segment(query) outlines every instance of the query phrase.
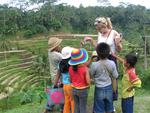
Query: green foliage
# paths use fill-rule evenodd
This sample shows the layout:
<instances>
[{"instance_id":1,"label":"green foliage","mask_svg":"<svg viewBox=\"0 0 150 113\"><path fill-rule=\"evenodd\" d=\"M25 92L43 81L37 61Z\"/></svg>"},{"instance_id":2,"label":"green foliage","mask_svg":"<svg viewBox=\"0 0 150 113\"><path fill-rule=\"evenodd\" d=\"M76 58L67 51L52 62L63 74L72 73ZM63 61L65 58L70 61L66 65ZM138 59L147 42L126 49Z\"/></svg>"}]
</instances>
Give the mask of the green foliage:
<instances>
[{"instance_id":1,"label":"green foliage","mask_svg":"<svg viewBox=\"0 0 150 113\"><path fill-rule=\"evenodd\" d=\"M3 51L7 51L11 49L11 45L12 45L9 39L8 40L5 36L1 35L0 36L0 50Z\"/></svg>"},{"instance_id":2,"label":"green foliage","mask_svg":"<svg viewBox=\"0 0 150 113\"><path fill-rule=\"evenodd\" d=\"M4 113L4 109L6 112L6 110L11 109L18 107L20 107L27 104L28 106L31 102L32 104L36 103L37 105L37 103L41 104L42 102L46 97L44 90L44 88L40 86L37 88L33 88L33 89L31 88L28 90L21 92L16 92L12 94L7 98L5 98L0 101L0 113L2 112L3 113ZM7 105L6 107L6 103L7 101Z\"/></svg>"},{"instance_id":3,"label":"green foliage","mask_svg":"<svg viewBox=\"0 0 150 113\"><path fill-rule=\"evenodd\" d=\"M141 73L140 75L139 75L142 81L142 86L147 89L149 89L149 85L150 77L150 67L149 69L142 72Z\"/></svg>"},{"instance_id":4,"label":"green foliage","mask_svg":"<svg viewBox=\"0 0 150 113\"><path fill-rule=\"evenodd\" d=\"M23 92L22 95L20 102L22 105L25 104L33 102L33 92L29 90L27 92Z\"/></svg>"},{"instance_id":5,"label":"green foliage","mask_svg":"<svg viewBox=\"0 0 150 113\"><path fill-rule=\"evenodd\" d=\"M29 89L24 91L20 93L20 104L23 105L29 103L33 103L37 102L41 103L42 101L42 100L46 98L45 93L43 89L43 87L37 87L39 88Z\"/></svg>"},{"instance_id":6,"label":"green foliage","mask_svg":"<svg viewBox=\"0 0 150 113\"><path fill-rule=\"evenodd\" d=\"M36 25L32 28L34 29L30 29L35 33L33 34L43 33L47 33L47 30L45 26L41 25Z\"/></svg>"},{"instance_id":7,"label":"green foliage","mask_svg":"<svg viewBox=\"0 0 150 113\"><path fill-rule=\"evenodd\" d=\"M94 22L95 18L99 16L103 16L110 17L112 21L113 25L113 28L123 33L123 36L131 42L141 43L141 36L144 34L149 35L149 25L143 23L150 21L150 11L148 10L144 7L143 6L129 5L126 7L122 6L114 7L111 6L107 7L86 7L81 6L78 8L73 7L62 4L57 5L53 4L58 1L56 0L32 0L30 1L25 1L19 2L19 5L26 7L28 7L25 5L35 4L39 5L39 2L43 4L39 9L35 10L24 10L24 8L20 7L20 9L15 7L10 7L6 5L1 5L0 8L0 13L2 14L0 17L0 23L1 27L0 30L0 34L10 35L15 34L19 32L25 31L23 35L25 37L29 38L36 34L41 33L47 33L47 31L53 31L51 32L60 31L64 31L76 33L96 33L95 27L94 26Z\"/></svg>"},{"instance_id":8,"label":"green foliage","mask_svg":"<svg viewBox=\"0 0 150 113\"><path fill-rule=\"evenodd\" d=\"M46 101L45 97L44 88L46 86L43 82L39 81L38 87L33 86L33 90L30 85L29 83L28 88L29 89L26 88L23 92L19 93L16 90L12 96L11 94L7 100L5 99L0 101L0 109L8 111L2 111L2 113L22 113L20 112L27 113L37 113L40 105L40 107L45 105ZM28 50L30 49L32 51L37 55L38 55L37 59L34 61L31 72L26 75L29 75L35 73L39 78L46 77L44 76L49 76L49 68L47 56L47 40L45 37L44 39L32 40L33 39L26 40L22 40L18 42L21 46ZM137 66L138 74L141 79L142 79L143 87L136 92L137 96L135 100L135 113L137 113L141 111L141 113L147 113L149 110L149 84L149 80L150 70L144 71L142 65L143 65L143 61L139 60L141 61ZM123 44L124 49L120 54L123 58L126 53L132 52L130 51L136 52L139 46L128 42L128 41L123 40ZM63 39L62 44L64 46L80 47L80 43L81 37L80 38L68 39ZM93 98L94 86L91 86L89 93L88 104L88 106L89 112L92 108ZM115 103L116 108L117 112L115 113L119 113L121 112L120 99L119 101ZM7 58L14 60L18 59L19 58L15 55L8 55L11 56ZM120 82L121 77L120 75L119 84L119 91L121 91L121 89ZM5 102L7 101L9 110L6 109ZM119 70L122 75L122 73L121 64L120 66L119 64ZM141 103L142 101L143 108L142 106L142 110L140 109ZM6 65L2 63L2 65L0 63L0 66L4 66ZM7 63L11 65L10 61ZM22 70L16 70L19 72ZM51 84L50 80L49 83L47 84ZM22 75L20 75L24 77L26 76ZM139 52L142 54L142 51ZM24 104L25 105L20 105L20 104ZM20 86L23 84L19 84ZM15 63L15 62L16 61L12 62ZM118 93L121 94L121 92ZM44 103L41 102L44 101Z\"/></svg>"},{"instance_id":9,"label":"green foliage","mask_svg":"<svg viewBox=\"0 0 150 113\"><path fill-rule=\"evenodd\" d=\"M4 91L5 90L5 86L0 84L0 93Z\"/></svg>"},{"instance_id":10,"label":"green foliage","mask_svg":"<svg viewBox=\"0 0 150 113\"><path fill-rule=\"evenodd\" d=\"M30 30L26 30L23 35L23 36L27 38L31 38L34 33Z\"/></svg>"},{"instance_id":11,"label":"green foliage","mask_svg":"<svg viewBox=\"0 0 150 113\"><path fill-rule=\"evenodd\" d=\"M140 93L140 95L136 95L134 99L135 99L134 102L135 102L134 107L134 113L149 113L149 109L150 99L149 93L148 95L145 95L145 93L146 91L143 92L142 90L142 96L140 92L141 92L141 89L137 91L136 92L136 93ZM39 103L31 103L20 106L19 107L7 110L0 111L0 113L39 113L40 110L44 108L46 101L45 99L41 104ZM88 101L87 106L88 104L87 110L88 112L86 113L90 113L92 112L92 108L94 97L94 87L95 89L94 85L92 85L89 90ZM114 105L116 109L116 113L121 113L121 98L119 98L119 100L115 102L114 101ZM51 112L54 113L59 113L58 109L57 111ZM14 101L14 105L16 102L18 101ZM119 90L119 91L121 91L120 87ZM120 94L121 92L119 92L119 93ZM141 108L142 106L142 110ZM120 81L119 82L120 84Z\"/></svg>"},{"instance_id":12,"label":"green foliage","mask_svg":"<svg viewBox=\"0 0 150 113\"><path fill-rule=\"evenodd\" d=\"M51 22L51 26L54 30L58 31L61 27L62 26L60 21L56 20L54 20Z\"/></svg>"},{"instance_id":13,"label":"green foliage","mask_svg":"<svg viewBox=\"0 0 150 113\"><path fill-rule=\"evenodd\" d=\"M48 76L49 74L48 68L49 70L48 60L46 56L44 55L40 55L40 57L39 55L33 63L33 68L35 75L40 76L38 77Z\"/></svg>"}]
</instances>

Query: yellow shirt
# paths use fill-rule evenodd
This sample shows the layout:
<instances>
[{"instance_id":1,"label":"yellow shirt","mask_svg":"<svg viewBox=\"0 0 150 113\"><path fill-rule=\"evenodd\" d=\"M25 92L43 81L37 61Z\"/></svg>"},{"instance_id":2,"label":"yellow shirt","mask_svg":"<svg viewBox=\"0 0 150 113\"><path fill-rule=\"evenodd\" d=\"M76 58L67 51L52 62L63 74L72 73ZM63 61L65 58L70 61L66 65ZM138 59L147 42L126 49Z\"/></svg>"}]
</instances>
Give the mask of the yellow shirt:
<instances>
[{"instance_id":1,"label":"yellow shirt","mask_svg":"<svg viewBox=\"0 0 150 113\"><path fill-rule=\"evenodd\" d=\"M134 68L127 70L124 74L122 80L122 98L126 98L134 96L135 92L135 89L134 88L130 91L126 91L129 89L127 88L133 87L141 87L141 81L138 77L135 72L135 68Z\"/></svg>"}]
</instances>

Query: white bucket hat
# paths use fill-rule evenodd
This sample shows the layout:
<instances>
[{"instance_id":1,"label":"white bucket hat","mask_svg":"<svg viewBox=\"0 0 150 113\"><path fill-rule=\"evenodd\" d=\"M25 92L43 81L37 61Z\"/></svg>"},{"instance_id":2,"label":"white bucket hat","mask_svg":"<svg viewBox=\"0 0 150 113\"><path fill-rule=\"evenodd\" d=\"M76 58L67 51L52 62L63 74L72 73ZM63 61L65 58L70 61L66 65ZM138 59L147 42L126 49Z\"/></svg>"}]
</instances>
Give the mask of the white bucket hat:
<instances>
[{"instance_id":1,"label":"white bucket hat","mask_svg":"<svg viewBox=\"0 0 150 113\"><path fill-rule=\"evenodd\" d=\"M62 59L67 59L71 57L71 53L73 49L72 47L67 46L63 48L61 52L62 55Z\"/></svg>"}]
</instances>

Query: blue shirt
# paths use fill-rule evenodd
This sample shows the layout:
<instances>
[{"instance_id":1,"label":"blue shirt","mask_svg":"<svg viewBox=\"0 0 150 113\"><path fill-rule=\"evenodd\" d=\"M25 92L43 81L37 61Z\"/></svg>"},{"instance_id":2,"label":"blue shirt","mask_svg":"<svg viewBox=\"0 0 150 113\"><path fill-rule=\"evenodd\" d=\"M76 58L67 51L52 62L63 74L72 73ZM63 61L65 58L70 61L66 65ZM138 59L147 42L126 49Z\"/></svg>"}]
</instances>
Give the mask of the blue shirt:
<instances>
[{"instance_id":1,"label":"blue shirt","mask_svg":"<svg viewBox=\"0 0 150 113\"><path fill-rule=\"evenodd\" d=\"M70 76L68 71L67 73L61 73L62 77L62 83L65 84L71 84L70 80Z\"/></svg>"}]
</instances>

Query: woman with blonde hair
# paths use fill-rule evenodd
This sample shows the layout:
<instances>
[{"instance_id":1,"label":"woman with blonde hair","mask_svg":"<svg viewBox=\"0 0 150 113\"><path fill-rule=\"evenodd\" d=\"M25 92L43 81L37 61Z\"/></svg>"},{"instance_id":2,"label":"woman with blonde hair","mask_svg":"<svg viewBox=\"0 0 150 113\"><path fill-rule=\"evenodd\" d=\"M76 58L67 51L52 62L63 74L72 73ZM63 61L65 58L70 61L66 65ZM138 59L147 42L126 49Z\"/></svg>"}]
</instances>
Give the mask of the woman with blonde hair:
<instances>
[{"instance_id":1,"label":"woman with blonde hair","mask_svg":"<svg viewBox=\"0 0 150 113\"><path fill-rule=\"evenodd\" d=\"M120 51L122 50L121 39L120 35L117 31L113 29L111 21L109 17L99 17L95 19L95 21L94 25L96 26L96 30L98 31L98 37L97 42L95 41L93 41L94 47L95 45L96 47L97 43L101 43L102 42L106 43L110 46L111 52L112 53L117 53L115 52Z\"/></svg>"},{"instance_id":2,"label":"woman with blonde hair","mask_svg":"<svg viewBox=\"0 0 150 113\"><path fill-rule=\"evenodd\" d=\"M93 39L91 40L94 46L95 46L96 48L97 44L102 43L107 43L109 45L110 49L110 56L109 54L108 59L114 61L117 67L117 62L116 58L111 55L113 54L117 54L115 53L122 50L121 38L122 39L120 35L117 31L113 29L111 21L109 17L98 17L97 19L96 17L94 24L96 28L96 29L98 32L98 37L97 41L93 40ZM113 100L117 100L118 96L118 90L117 92L113 94Z\"/></svg>"}]
</instances>

